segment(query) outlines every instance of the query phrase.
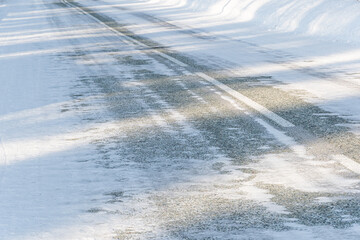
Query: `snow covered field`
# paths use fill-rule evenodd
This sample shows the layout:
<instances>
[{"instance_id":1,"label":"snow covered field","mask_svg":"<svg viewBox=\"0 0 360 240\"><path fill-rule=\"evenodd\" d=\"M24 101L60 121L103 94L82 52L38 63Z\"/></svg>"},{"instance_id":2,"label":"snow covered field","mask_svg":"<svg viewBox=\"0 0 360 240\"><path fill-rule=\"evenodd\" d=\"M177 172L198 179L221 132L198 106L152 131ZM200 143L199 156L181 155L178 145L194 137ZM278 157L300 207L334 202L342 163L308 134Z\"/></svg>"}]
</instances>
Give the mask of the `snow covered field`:
<instances>
[{"instance_id":1,"label":"snow covered field","mask_svg":"<svg viewBox=\"0 0 360 240\"><path fill-rule=\"evenodd\" d=\"M41 239L290 239L360 239L360 147L360 2L355 0L284 1L266 0L79 0L71 1L49 0L0 0L0 240Z\"/></svg>"}]
</instances>

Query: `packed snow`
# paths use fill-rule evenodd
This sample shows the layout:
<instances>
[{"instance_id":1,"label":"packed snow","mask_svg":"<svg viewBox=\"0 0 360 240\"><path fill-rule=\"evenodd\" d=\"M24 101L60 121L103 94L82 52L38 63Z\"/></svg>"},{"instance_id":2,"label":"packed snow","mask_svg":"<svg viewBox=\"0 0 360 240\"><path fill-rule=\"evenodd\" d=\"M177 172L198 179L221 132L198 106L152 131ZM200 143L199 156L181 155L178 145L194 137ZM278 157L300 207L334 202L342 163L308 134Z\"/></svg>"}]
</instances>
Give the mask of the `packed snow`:
<instances>
[{"instance_id":1,"label":"packed snow","mask_svg":"<svg viewBox=\"0 0 360 240\"><path fill-rule=\"evenodd\" d=\"M275 194L261 185L266 183L282 186L275 191L294 190L294 195L306 192L319 204L330 204L347 200L359 193L359 180L356 174L341 166L333 159L318 161L293 139L264 121L249 114L243 105L204 82L199 83L207 92L217 94L224 104L250 117L268 133L259 138L274 139L290 151L249 157L253 161L243 166L234 165L230 159L205 139L205 131L189 120L182 108L177 108L147 84L141 74L157 71L201 104L208 104L207 99L191 89L193 75L182 69L182 76L125 41L121 41L112 31L54 0L0 0L0 239L8 240L55 239L127 239L128 234L135 239L169 239L165 229L180 228L173 239L186 238L201 239L210 236L219 239L227 239L229 233L235 239L290 239L337 239L341 238L356 239L360 236L360 225L355 223L348 228L306 225L296 220L283 223L281 219L303 203L301 198L294 206L282 199L273 200ZM352 121L349 125L355 134L360 134L360 2L355 0L133 0L78 0L81 4L104 12L113 19L128 25L129 29L186 55L205 60L209 57L239 76L271 75L271 81L264 79L262 84L282 89L330 112L329 115L341 116ZM167 162L166 147L160 146L154 150L147 150L141 134L155 142L160 139L160 143L173 142L179 144L180 149L174 149L174 162ZM252 217L257 228L245 227L239 231L230 214L224 213L218 220L214 216L224 209ZM149 22L130 13L140 11L176 26L180 31L163 31L164 27ZM138 107L127 111L128 119L112 110L129 105ZM146 153L142 162L134 159L136 155L132 150ZM265 152L277 144L272 142L257 148ZM121 95L111 91L112 84L122 90ZM117 107L116 100L124 98L127 102ZM264 228L262 220L267 220L271 228ZM225 225L229 228L222 232L215 229ZM150 159L154 152L165 155ZM256 219L264 211L267 219ZM218 112L218 108L211 106L209 111ZM242 48L241 54L233 51ZM105 76L109 86L103 83ZM119 13L115 7L123 8ZM349 195L338 197L345 192Z\"/></svg>"},{"instance_id":2,"label":"packed snow","mask_svg":"<svg viewBox=\"0 0 360 240\"><path fill-rule=\"evenodd\" d=\"M134 11L139 8L154 16L186 29L192 30L201 36L209 37L216 36L220 40L216 47L207 48L193 39L187 39L182 36L177 39L173 32L167 36L161 36L160 30L150 27L139 30L151 38L158 34L158 41L173 42L174 49L192 54L196 56L205 56L209 54L237 63L232 69L239 75L248 76L255 76L269 74L277 81L282 83L276 86L299 95L308 101L343 117L350 119L354 123L350 126L356 134L360 135L360 101L359 97L360 85L360 2L356 0L327 0L315 1L307 0L303 1L247 0L158 0L126 1L102 0L101 8L107 9L106 5L116 6L118 2ZM221 40L225 41L232 40L235 44L223 44ZM241 54L236 55L233 49L241 48ZM112 18L126 20L114 14ZM176 49L179 40L184 43Z\"/></svg>"}]
</instances>

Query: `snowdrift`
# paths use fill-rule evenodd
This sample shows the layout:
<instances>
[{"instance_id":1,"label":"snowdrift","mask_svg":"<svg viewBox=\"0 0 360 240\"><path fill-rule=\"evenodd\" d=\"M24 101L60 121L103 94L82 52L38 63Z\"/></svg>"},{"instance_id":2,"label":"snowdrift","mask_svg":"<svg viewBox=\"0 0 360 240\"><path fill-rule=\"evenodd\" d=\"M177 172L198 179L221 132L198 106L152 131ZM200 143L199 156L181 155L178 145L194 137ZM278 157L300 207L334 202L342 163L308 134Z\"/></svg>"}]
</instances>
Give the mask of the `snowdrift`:
<instances>
[{"instance_id":1,"label":"snowdrift","mask_svg":"<svg viewBox=\"0 0 360 240\"><path fill-rule=\"evenodd\" d=\"M196 12L198 16L207 16L207 19L212 18L219 20L230 21L233 23L252 23L257 25L266 27L269 31L292 32L299 34L311 35L328 38L332 40L339 40L347 42L360 42L360 1L356 0L280 0L148 0L148 2L162 5L175 6L181 9L185 12Z\"/></svg>"}]
</instances>

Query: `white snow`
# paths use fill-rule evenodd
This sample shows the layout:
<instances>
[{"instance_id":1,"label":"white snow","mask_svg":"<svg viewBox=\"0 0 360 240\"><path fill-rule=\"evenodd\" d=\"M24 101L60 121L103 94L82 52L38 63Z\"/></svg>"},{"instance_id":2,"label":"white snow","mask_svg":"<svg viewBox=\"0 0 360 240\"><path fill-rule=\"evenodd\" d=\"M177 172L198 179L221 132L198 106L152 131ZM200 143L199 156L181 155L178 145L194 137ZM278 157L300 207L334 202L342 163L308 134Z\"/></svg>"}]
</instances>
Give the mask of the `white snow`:
<instances>
[{"instance_id":1,"label":"white snow","mask_svg":"<svg viewBox=\"0 0 360 240\"><path fill-rule=\"evenodd\" d=\"M334 161L314 162L304 147L262 120L256 120L281 143L289 147L294 152L287 154L273 154L257 157L257 162L245 166L260 172L246 185L240 185L249 175L236 168L214 148L210 152L215 154L214 161L205 166L193 159L191 163L201 171L197 177L189 177L186 183L165 187L155 192L148 192L148 179L138 179L137 169L105 172L90 163L85 170L82 162L95 158L98 154L90 142L123 134L146 127L147 120L135 128L132 119L125 121L114 121L107 119L103 122L84 124L79 122L89 116L105 114L102 108L103 95L98 93L73 99L68 94L73 93L78 75L86 75L91 66L114 63L114 57L101 52L102 48L97 45L97 38L108 39L110 46L112 33L100 26L78 29L69 10L48 9L42 4L51 0L0 0L0 239L110 239L115 234L111 231L122 226L130 231L146 232L156 229L157 209L148 199L159 195L171 198L178 187L177 195L193 194L182 192L194 183L203 186L209 195L216 195L231 199L246 199L259 202L272 212L286 214L285 208L272 202L272 195L256 185L263 183L277 184L306 192L357 193L358 180L341 174ZM354 121L351 126L355 133L360 133L360 2L355 0L164 0L78 0L82 3L106 11L109 16L122 22L137 23L129 28L181 52L197 58L217 62L240 76L271 75L277 82L273 86L289 91L295 91L306 100L316 104L336 115L344 116ZM142 209L134 214L127 213L120 217L99 214L95 219L92 214L84 212L104 197L103 192L112 190L118 186L114 179L121 177L128 178L129 186L124 186L127 190L140 193L135 199L126 199L121 207L105 205L104 209L108 211L126 211L130 209ZM265 232L265 236L287 239L293 234L295 239L303 239L321 237L337 239L342 235L355 240L360 234L360 227L356 225L349 229L333 229L329 227L305 227L294 224L298 229L291 232ZM148 94L159 104L186 135L201 138L201 133L184 116L156 94L149 89ZM138 9L197 33L192 36L173 30L164 31L164 27L152 24L129 14ZM73 61L62 60L63 55L74 51L74 45L82 49L99 51ZM150 109L149 117L169 134L176 132L159 113ZM56 23L51 23L48 17L52 14L58 14L69 27L55 30ZM226 176L213 171L208 174L209 166L219 161L223 169L231 173ZM245 110L226 95L220 95L222 99L240 111ZM113 7L119 4L129 7L128 14L119 14ZM334 198L318 197L318 202L331 202ZM206 101L191 91L193 97L202 102ZM177 85L190 92L180 80ZM260 236L255 232L248 231L249 236ZM135 49L130 48L123 51L135 53ZM94 67L93 71L99 74L101 69ZM221 190L215 184L227 186ZM205 40L194 36L209 37ZM199 204L207 201L200 198ZM133 83L134 88L147 86L139 86ZM182 178L188 176L168 176Z\"/></svg>"},{"instance_id":2,"label":"white snow","mask_svg":"<svg viewBox=\"0 0 360 240\"><path fill-rule=\"evenodd\" d=\"M119 21L138 24L128 26L134 31L155 39L159 42L172 47L175 50L195 56L201 59L214 59L215 56L235 64L223 66L241 76L251 76L268 75L281 82L273 86L292 92L310 102L319 105L324 109L349 119L354 122L351 126L355 134L360 134L360 70L360 2L355 0L294 1L290 0L279 1L273 0L150 0L137 1L102 0L97 2L83 1L88 4L108 12L106 13ZM129 13L138 9L188 30L193 30L198 36L218 37L212 40L200 40L160 26L153 24L129 14L122 15L112 14L112 9L120 4L129 8Z\"/></svg>"},{"instance_id":3,"label":"white snow","mask_svg":"<svg viewBox=\"0 0 360 240\"><path fill-rule=\"evenodd\" d=\"M341 40L347 42L360 42L360 23L359 19L360 3L356 0L323 0L317 1L307 0L299 1L285 0L281 1L271 0L176 0L147 0L137 2L149 2L154 10L156 6L163 6L169 9L176 8L176 12L172 15L180 19L184 16L189 16L192 12L197 14L187 21L192 24L194 20L205 23L206 20L217 20L221 21L216 23L218 26L225 22L232 24L243 23L250 23L254 25L261 25L269 31L290 32L323 37L328 41ZM106 1L116 3L117 1ZM218 29L223 31L225 29Z\"/></svg>"}]
</instances>

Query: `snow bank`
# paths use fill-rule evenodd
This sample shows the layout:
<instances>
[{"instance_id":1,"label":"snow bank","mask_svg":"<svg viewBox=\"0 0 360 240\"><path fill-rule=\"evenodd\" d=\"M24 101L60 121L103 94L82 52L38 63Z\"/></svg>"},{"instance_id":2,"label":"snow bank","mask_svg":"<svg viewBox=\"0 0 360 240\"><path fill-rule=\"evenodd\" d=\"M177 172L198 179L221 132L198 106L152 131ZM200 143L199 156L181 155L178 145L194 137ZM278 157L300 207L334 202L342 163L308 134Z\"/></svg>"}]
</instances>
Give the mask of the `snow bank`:
<instances>
[{"instance_id":1,"label":"snow bank","mask_svg":"<svg viewBox=\"0 0 360 240\"><path fill-rule=\"evenodd\" d=\"M203 16L212 17L234 23L242 23L246 22L261 25L272 31L289 32L293 32L299 34L311 35L328 38L334 40L360 43L360 1L356 0L280 0L184 0L148 0L148 2L180 7L183 11L190 12L197 12L197 16Z\"/></svg>"}]
</instances>

